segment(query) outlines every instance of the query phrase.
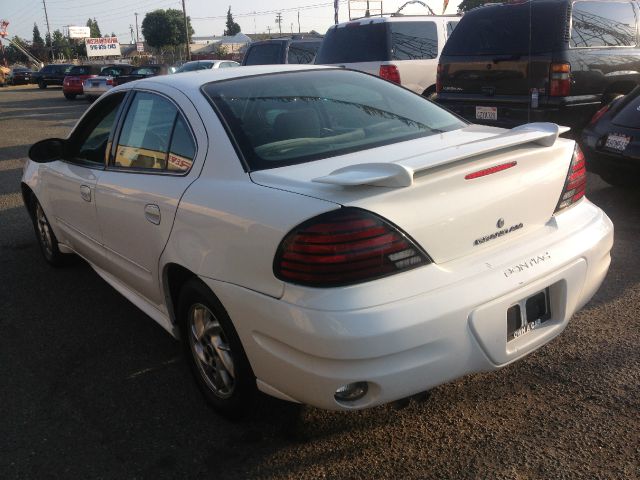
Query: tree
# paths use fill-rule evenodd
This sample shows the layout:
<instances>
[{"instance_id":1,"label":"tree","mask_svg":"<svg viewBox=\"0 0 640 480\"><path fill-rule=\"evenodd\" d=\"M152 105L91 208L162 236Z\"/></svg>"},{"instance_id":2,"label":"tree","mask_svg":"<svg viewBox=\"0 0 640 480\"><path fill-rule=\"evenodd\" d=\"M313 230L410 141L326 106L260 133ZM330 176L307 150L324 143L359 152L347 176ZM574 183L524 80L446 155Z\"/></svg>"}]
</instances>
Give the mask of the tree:
<instances>
[{"instance_id":1,"label":"tree","mask_svg":"<svg viewBox=\"0 0 640 480\"><path fill-rule=\"evenodd\" d=\"M226 28L224 32L224 36L233 36L240 32L241 28L238 23L234 22L234 20L231 11L230 5L227 13Z\"/></svg>"},{"instance_id":2,"label":"tree","mask_svg":"<svg viewBox=\"0 0 640 480\"><path fill-rule=\"evenodd\" d=\"M90 28L90 37L93 38L100 38L101 34L100 29L97 22L95 18L91 19L90 17L85 25Z\"/></svg>"},{"instance_id":3,"label":"tree","mask_svg":"<svg viewBox=\"0 0 640 480\"><path fill-rule=\"evenodd\" d=\"M472 9L485 4L494 2L496 0L463 0L458 6L458 10L462 12L466 12Z\"/></svg>"},{"instance_id":4,"label":"tree","mask_svg":"<svg viewBox=\"0 0 640 480\"><path fill-rule=\"evenodd\" d=\"M33 30L32 44L35 48L36 46L40 47L44 47L44 41L39 31L39 29L36 23L34 23Z\"/></svg>"},{"instance_id":5,"label":"tree","mask_svg":"<svg viewBox=\"0 0 640 480\"><path fill-rule=\"evenodd\" d=\"M180 45L186 43L183 13L180 10L172 9L163 10L159 9L146 14L142 22L142 32L146 42L150 46L157 49L161 49L169 47L175 47ZM194 32L189 17L187 17L187 21L190 37Z\"/></svg>"},{"instance_id":6,"label":"tree","mask_svg":"<svg viewBox=\"0 0 640 480\"><path fill-rule=\"evenodd\" d=\"M53 45L54 50L56 54L64 56L66 58L72 58L72 50L68 40L62 33L60 30L55 30L52 35Z\"/></svg>"}]
</instances>

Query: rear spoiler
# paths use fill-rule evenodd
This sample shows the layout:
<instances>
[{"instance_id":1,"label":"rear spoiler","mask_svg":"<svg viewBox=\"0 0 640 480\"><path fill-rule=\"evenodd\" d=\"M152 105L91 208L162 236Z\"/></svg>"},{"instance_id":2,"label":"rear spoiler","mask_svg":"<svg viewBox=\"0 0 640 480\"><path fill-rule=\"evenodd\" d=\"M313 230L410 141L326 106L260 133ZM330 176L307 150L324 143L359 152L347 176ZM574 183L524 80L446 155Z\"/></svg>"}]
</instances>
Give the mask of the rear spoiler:
<instances>
[{"instance_id":1,"label":"rear spoiler","mask_svg":"<svg viewBox=\"0 0 640 480\"><path fill-rule=\"evenodd\" d=\"M518 126L506 132L487 138L432 151L393 162L381 163L365 163L352 165L338 169L325 176L313 179L314 182L344 186L356 186L363 185L393 187L410 187L413 183L414 174L420 172L446 164L528 143L534 143L544 147L553 146L559 135L568 131L569 127L561 127L552 123L537 122Z\"/></svg>"}]
</instances>

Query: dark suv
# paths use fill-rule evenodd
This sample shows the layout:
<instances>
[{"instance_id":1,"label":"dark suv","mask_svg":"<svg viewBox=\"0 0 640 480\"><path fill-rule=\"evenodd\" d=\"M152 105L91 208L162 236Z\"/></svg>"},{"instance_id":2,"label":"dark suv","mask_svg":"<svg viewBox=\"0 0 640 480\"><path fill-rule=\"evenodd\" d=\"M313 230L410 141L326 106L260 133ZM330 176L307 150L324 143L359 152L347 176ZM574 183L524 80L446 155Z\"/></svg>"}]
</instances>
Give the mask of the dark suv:
<instances>
[{"instance_id":1,"label":"dark suv","mask_svg":"<svg viewBox=\"0 0 640 480\"><path fill-rule=\"evenodd\" d=\"M43 89L50 85L63 85L64 78L74 65L70 64L50 64L45 66L38 72L32 76L32 82L37 83L39 88Z\"/></svg>"},{"instance_id":2,"label":"dark suv","mask_svg":"<svg viewBox=\"0 0 640 480\"><path fill-rule=\"evenodd\" d=\"M322 42L322 38L318 37L294 37L292 38L280 38L254 42L250 44L243 58L242 65L296 64L308 64L313 63L316 54Z\"/></svg>"},{"instance_id":3,"label":"dark suv","mask_svg":"<svg viewBox=\"0 0 640 480\"><path fill-rule=\"evenodd\" d=\"M548 121L580 129L585 125L602 104L633 89L640 79L640 53L637 24L640 13L637 2L608 0L537 0L531 1L487 5L470 11L462 19L451 35L442 53L438 67L437 102L473 122L508 127L535 121Z\"/></svg>"}]
</instances>

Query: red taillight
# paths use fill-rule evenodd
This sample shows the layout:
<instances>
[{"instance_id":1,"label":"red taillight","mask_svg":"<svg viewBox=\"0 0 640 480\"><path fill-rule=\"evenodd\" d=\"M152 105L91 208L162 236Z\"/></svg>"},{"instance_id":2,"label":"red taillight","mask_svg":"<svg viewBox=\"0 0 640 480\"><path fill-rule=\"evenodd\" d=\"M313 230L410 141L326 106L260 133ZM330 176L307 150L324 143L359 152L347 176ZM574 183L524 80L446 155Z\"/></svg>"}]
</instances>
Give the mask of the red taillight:
<instances>
[{"instance_id":1,"label":"red taillight","mask_svg":"<svg viewBox=\"0 0 640 480\"><path fill-rule=\"evenodd\" d=\"M375 214L356 208L347 207L320 215L293 229L284 239L280 245L274 261L274 273L277 278L288 282L315 287L334 287L364 282L428 264L432 261L416 244L396 227Z\"/></svg>"},{"instance_id":2,"label":"red taillight","mask_svg":"<svg viewBox=\"0 0 640 480\"><path fill-rule=\"evenodd\" d=\"M554 213L557 213L575 203L585 195L586 187L586 164L584 154L576 143L573 156L562 193Z\"/></svg>"},{"instance_id":3,"label":"red taillight","mask_svg":"<svg viewBox=\"0 0 640 480\"><path fill-rule=\"evenodd\" d=\"M438 64L437 68L436 83L436 93L440 93L442 88L442 84L441 84L443 68L442 64Z\"/></svg>"},{"instance_id":4,"label":"red taillight","mask_svg":"<svg viewBox=\"0 0 640 480\"><path fill-rule=\"evenodd\" d=\"M589 123L589 125L594 125L610 108L610 104L607 104L596 112L591 119Z\"/></svg>"},{"instance_id":5,"label":"red taillight","mask_svg":"<svg viewBox=\"0 0 640 480\"><path fill-rule=\"evenodd\" d=\"M106 79L106 85L110 85L113 86L114 84L114 79L110 77Z\"/></svg>"},{"instance_id":6,"label":"red taillight","mask_svg":"<svg viewBox=\"0 0 640 480\"><path fill-rule=\"evenodd\" d=\"M569 63L556 63L550 65L550 96L568 96L570 92L571 82L570 78L571 68Z\"/></svg>"},{"instance_id":7,"label":"red taillight","mask_svg":"<svg viewBox=\"0 0 640 480\"><path fill-rule=\"evenodd\" d=\"M381 65L379 71L379 76L384 79L399 84L401 83L400 79L400 75L397 66L393 65Z\"/></svg>"}]
</instances>

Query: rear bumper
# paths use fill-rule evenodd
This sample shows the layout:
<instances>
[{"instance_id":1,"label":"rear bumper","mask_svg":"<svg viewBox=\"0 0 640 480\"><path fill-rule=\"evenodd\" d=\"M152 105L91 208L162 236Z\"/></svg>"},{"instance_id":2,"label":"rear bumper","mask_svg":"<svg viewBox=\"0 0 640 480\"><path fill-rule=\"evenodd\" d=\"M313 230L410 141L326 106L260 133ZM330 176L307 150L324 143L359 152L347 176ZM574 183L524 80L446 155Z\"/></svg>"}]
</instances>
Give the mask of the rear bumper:
<instances>
[{"instance_id":1,"label":"rear bumper","mask_svg":"<svg viewBox=\"0 0 640 480\"><path fill-rule=\"evenodd\" d=\"M591 100L545 104L540 104L538 108L529 108L528 103L503 102L491 97L468 99L458 99L450 95L439 95L435 100L439 104L471 122L506 128L510 128L530 122L550 122L570 127L574 129L580 129L586 125L601 105L599 101ZM476 119L476 106L497 107L497 120L484 120Z\"/></svg>"},{"instance_id":2,"label":"rear bumper","mask_svg":"<svg viewBox=\"0 0 640 480\"><path fill-rule=\"evenodd\" d=\"M421 268L358 286L336 289L312 289L287 285L283 298L276 299L231 284L203 278L220 299L235 325L262 390L271 395L328 409L356 409L369 407L409 396L470 373L496 369L519 359L545 344L563 331L572 315L590 299L603 281L609 266L613 235L613 225L601 210L585 200L550 220L547 226L523 239L510 249L490 249L475 257ZM548 287L552 317L534 330L507 343L506 311L509 307ZM365 397L349 404L339 403L334 399L335 390L349 382L367 381L370 389ZM409 294L417 285L425 286L418 295Z\"/></svg>"},{"instance_id":3,"label":"rear bumper","mask_svg":"<svg viewBox=\"0 0 640 480\"><path fill-rule=\"evenodd\" d=\"M89 96L93 96L97 97L107 92L114 87L110 86L104 85L100 85L96 87L92 86L92 84L87 84L85 83L83 87L84 94Z\"/></svg>"},{"instance_id":4,"label":"rear bumper","mask_svg":"<svg viewBox=\"0 0 640 480\"><path fill-rule=\"evenodd\" d=\"M63 85L63 93L66 94L71 94L80 95L84 94L82 84L78 85L73 84L71 85Z\"/></svg>"},{"instance_id":5,"label":"rear bumper","mask_svg":"<svg viewBox=\"0 0 640 480\"><path fill-rule=\"evenodd\" d=\"M613 153L607 153L593 148L586 145L582 146L585 155L588 171L598 174L606 173L627 174L631 174L636 175L640 174L640 159Z\"/></svg>"}]
</instances>

